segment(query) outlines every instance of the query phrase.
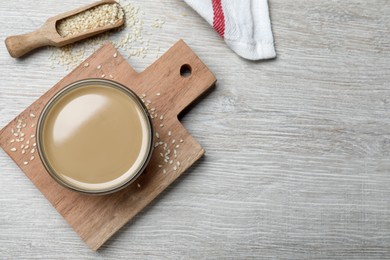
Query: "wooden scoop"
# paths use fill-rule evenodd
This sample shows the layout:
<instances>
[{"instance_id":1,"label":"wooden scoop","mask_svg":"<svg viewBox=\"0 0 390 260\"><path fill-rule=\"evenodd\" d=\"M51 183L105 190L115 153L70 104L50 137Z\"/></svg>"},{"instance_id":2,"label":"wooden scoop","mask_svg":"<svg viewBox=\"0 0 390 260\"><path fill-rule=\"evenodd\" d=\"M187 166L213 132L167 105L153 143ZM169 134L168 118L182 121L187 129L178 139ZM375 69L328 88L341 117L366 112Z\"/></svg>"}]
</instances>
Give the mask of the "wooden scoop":
<instances>
[{"instance_id":1,"label":"wooden scoop","mask_svg":"<svg viewBox=\"0 0 390 260\"><path fill-rule=\"evenodd\" d=\"M32 32L20 35L10 36L5 39L5 43L9 53L12 57L16 58L20 57L34 49L44 46L52 45L53 46L60 47L98 34L119 27L124 24L124 19L118 19L115 23L92 29L76 34L62 37L58 32L56 26L57 22L61 20L83 12L94 7L105 4L114 4L118 2L112 0L103 0L59 15L50 18L44 23L42 27Z\"/></svg>"}]
</instances>

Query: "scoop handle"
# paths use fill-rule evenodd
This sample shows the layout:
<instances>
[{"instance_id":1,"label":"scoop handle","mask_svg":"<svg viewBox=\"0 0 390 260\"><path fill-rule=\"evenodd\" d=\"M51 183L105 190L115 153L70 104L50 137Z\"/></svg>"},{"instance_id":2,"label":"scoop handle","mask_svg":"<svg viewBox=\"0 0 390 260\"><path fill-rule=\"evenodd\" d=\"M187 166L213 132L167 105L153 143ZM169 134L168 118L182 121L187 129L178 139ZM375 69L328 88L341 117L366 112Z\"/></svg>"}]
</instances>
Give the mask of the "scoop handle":
<instances>
[{"instance_id":1,"label":"scoop handle","mask_svg":"<svg viewBox=\"0 0 390 260\"><path fill-rule=\"evenodd\" d=\"M51 41L44 37L39 29L37 30L29 33L18 35L10 36L5 39L5 43L8 51L11 56L15 58L18 58L35 49L44 46L51 45Z\"/></svg>"}]
</instances>

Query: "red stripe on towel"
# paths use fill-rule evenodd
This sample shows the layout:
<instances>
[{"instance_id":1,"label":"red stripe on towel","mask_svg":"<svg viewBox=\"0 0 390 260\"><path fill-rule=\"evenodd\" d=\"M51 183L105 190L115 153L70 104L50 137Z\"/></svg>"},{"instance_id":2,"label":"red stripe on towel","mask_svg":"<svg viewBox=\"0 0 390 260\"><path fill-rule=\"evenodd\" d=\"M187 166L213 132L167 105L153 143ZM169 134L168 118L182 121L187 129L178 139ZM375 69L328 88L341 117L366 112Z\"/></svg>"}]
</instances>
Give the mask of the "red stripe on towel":
<instances>
[{"instance_id":1,"label":"red stripe on towel","mask_svg":"<svg viewBox=\"0 0 390 260\"><path fill-rule=\"evenodd\" d=\"M213 25L214 28L222 38L224 38L225 26L225 20L222 5L221 0L212 0L213 12L214 12Z\"/></svg>"}]
</instances>

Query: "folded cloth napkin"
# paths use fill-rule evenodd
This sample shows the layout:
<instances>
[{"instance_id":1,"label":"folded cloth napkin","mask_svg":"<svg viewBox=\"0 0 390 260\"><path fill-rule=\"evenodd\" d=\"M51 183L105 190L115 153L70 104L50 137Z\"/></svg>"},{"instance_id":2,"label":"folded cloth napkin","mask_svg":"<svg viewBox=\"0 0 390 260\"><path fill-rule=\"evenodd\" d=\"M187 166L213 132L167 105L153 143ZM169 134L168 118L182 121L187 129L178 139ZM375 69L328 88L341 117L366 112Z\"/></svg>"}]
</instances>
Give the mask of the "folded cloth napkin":
<instances>
[{"instance_id":1,"label":"folded cloth napkin","mask_svg":"<svg viewBox=\"0 0 390 260\"><path fill-rule=\"evenodd\" d=\"M268 59L276 57L267 0L183 0L203 17L218 33L225 41L230 48L240 56L246 59L253 60Z\"/></svg>"}]
</instances>

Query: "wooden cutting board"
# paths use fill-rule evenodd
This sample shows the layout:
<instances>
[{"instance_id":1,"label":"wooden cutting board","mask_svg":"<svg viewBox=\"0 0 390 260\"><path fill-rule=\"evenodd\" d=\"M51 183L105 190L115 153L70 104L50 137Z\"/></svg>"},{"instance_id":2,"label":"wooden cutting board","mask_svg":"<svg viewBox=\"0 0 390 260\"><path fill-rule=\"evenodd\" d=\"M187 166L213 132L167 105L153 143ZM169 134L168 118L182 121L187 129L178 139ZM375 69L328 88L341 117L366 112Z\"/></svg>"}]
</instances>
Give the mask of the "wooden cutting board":
<instances>
[{"instance_id":1,"label":"wooden cutting board","mask_svg":"<svg viewBox=\"0 0 390 260\"><path fill-rule=\"evenodd\" d=\"M187 169L204 154L204 150L180 123L177 117L180 112L212 86L217 81L212 73L181 39L155 62L144 71L140 73L135 72L111 44L107 44L102 47L25 110L0 131L0 145L4 150L16 163L86 243L91 249L96 250L116 232L155 198ZM125 189L110 195L98 196L85 195L71 191L59 185L49 176L42 163L36 150L35 138L36 124L43 107L54 94L67 85L75 81L88 78L103 78L114 80L130 88L143 99L153 117L152 121L156 133L155 138L156 145L150 162L144 173L131 185ZM183 70L191 71L191 75L182 75Z\"/></svg>"}]
</instances>

